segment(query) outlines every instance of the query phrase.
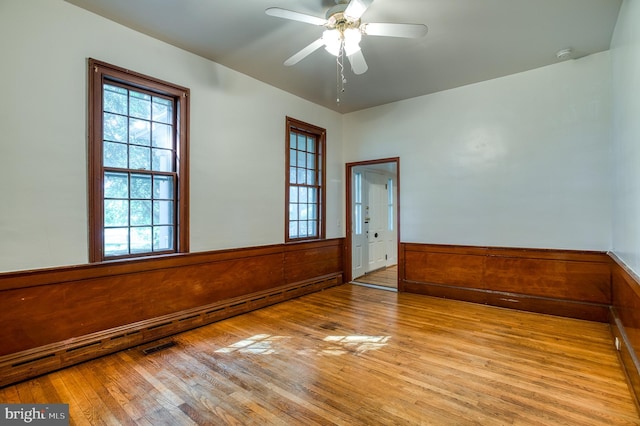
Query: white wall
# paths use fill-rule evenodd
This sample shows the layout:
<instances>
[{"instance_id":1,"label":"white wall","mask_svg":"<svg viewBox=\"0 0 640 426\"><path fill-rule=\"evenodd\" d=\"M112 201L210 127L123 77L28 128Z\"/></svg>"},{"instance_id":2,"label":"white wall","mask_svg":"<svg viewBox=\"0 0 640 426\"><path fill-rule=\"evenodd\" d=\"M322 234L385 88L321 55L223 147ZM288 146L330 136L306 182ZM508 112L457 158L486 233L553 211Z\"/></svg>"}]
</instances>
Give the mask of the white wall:
<instances>
[{"instance_id":1,"label":"white wall","mask_svg":"<svg viewBox=\"0 0 640 426\"><path fill-rule=\"evenodd\" d=\"M611 246L611 189L610 166L611 93L609 52L599 54L514 75L349 114L345 119L345 158L346 162L400 156L401 240L407 242L493 246L609 250Z\"/></svg>"},{"instance_id":2,"label":"white wall","mask_svg":"<svg viewBox=\"0 0 640 426\"><path fill-rule=\"evenodd\" d=\"M614 170L614 217L613 250L635 273L640 274L640 33L638 25L640 21L640 2L632 0L625 0L621 7L611 46L611 54L613 66L613 120Z\"/></svg>"},{"instance_id":3,"label":"white wall","mask_svg":"<svg viewBox=\"0 0 640 426\"><path fill-rule=\"evenodd\" d=\"M336 113L303 100L214 63L131 30L59 0L1 0L0 5L0 92L3 96L0 109L0 272L86 263L88 258L87 238L86 140L87 70L86 59L91 57L191 88L191 252L278 243L284 242L284 144L286 115L326 128L328 133L327 190L327 216L333 218L342 218L344 206L342 143L342 117ZM344 236L337 219L330 219L327 225L327 238Z\"/></svg>"}]
</instances>

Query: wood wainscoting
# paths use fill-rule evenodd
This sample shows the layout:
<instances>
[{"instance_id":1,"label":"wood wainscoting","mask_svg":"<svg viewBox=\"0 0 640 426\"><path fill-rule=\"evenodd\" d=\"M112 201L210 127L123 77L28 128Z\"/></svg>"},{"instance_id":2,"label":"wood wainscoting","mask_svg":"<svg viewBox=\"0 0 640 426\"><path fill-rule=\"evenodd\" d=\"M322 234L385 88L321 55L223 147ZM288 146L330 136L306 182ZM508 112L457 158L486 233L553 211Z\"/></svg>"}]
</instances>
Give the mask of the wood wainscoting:
<instances>
[{"instance_id":1,"label":"wood wainscoting","mask_svg":"<svg viewBox=\"0 0 640 426\"><path fill-rule=\"evenodd\" d=\"M401 267L399 271L399 290L409 292L473 302L534 312L602 322L609 322L609 309L612 300L611 281L611 258L604 252L560 250L500 248L401 243Z\"/></svg>"},{"instance_id":2,"label":"wood wainscoting","mask_svg":"<svg viewBox=\"0 0 640 426\"><path fill-rule=\"evenodd\" d=\"M0 274L0 327L3 333L0 348L0 387L83 361L161 338L206 324L343 283L343 268L344 238L319 241L174 255L149 259L121 261Z\"/></svg>"},{"instance_id":3,"label":"wood wainscoting","mask_svg":"<svg viewBox=\"0 0 640 426\"><path fill-rule=\"evenodd\" d=\"M619 354L628 378L629 384L636 398L636 401L640 401L640 364L638 357L640 350L640 278L634 273L615 255L611 253L612 263L612 288L611 327L613 334L618 340Z\"/></svg>"}]
</instances>

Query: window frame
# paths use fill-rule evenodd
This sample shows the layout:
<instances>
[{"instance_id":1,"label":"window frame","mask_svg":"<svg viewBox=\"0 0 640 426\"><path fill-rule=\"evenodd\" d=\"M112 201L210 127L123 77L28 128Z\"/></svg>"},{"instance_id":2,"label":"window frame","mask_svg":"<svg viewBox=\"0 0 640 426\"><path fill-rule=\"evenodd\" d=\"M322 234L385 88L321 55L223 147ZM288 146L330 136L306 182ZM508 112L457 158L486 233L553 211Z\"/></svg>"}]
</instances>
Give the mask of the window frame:
<instances>
[{"instance_id":1,"label":"window frame","mask_svg":"<svg viewBox=\"0 0 640 426\"><path fill-rule=\"evenodd\" d=\"M190 89L90 58L88 62L88 191L89 259L90 263L123 259L133 259L155 257L170 254L189 252L189 109ZM177 178L175 201L175 246L173 250L157 252L147 252L105 257L104 252L104 174L105 168L103 164L103 85L110 82L146 92L151 92L164 97L169 97L174 100L176 109L175 135L176 143L175 171Z\"/></svg>"},{"instance_id":2,"label":"window frame","mask_svg":"<svg viewBox=\"0 0 640 426\"><path fill-rule=\"evenodd\" d=\"M326 238L326 191L325 187L326 183L326 129L286 116L286 123L285 152L285 243L322 240ZM290 169L291 165L290 158L290 140L291 133L296 131L314 136L317 142L317 159L316 163L319 170L316 170L317 187L318 191L318 236L304 237L291 238L289 232L290 217L289 213L290 201Z\"/></svg>"}]
</instances>

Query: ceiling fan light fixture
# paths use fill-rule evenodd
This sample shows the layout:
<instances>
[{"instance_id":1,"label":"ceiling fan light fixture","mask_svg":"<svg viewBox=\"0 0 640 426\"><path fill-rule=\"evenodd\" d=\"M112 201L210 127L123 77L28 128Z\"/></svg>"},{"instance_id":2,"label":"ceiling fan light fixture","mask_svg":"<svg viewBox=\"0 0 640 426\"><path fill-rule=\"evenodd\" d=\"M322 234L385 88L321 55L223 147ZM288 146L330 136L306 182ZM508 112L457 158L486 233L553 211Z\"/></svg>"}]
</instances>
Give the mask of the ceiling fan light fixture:
<instances>
[{"instance_id":1,"label":"ceiling fan light fixture","mask_svg":"<svg viewBox=\"0 0 640 426\"><path fill-rule=\"evenodd\" d=\"M323 31L322 39L326 50L334 56L339 56L342 45L342 36L339 30L335 29L332 29Z\"/></svg>"},{"instance_id":2,"label":"ceiling fan light fixture","mask_svg":"<svg viewBox=\"0 0 640 426\"><path fill-rule=\"evenodd\" d=\"M361 31L357 28L348 28L343 32L344 40L344 45L345 53L349 56L356 52L360 50L359 44L362 36Z\"/></svg>"},{"instance_id":3,"label":"ceiling fan light fixture","mask_svg":"<svg viewBox=\"0 0 640 426\"><path fill-rule=\"evenodd\" d=\"M357 28L348 28L343 31L336 29L330 29L323 32L322 40L325 46L325 49L331 54L335 56L339 56L342 48L348 56L360 50L359 44L362 36L361 31Z\"/></svg>"}]
</instances>

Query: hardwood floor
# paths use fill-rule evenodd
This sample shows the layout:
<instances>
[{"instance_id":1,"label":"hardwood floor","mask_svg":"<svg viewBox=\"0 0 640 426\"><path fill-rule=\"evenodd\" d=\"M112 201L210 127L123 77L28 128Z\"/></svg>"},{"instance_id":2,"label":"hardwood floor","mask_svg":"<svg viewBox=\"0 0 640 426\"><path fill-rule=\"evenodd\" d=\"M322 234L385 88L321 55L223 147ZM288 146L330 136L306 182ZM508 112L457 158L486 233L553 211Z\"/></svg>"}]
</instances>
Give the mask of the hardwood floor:
<instances>
[{"instance_id":1,"label":"hardwood floor","mask_svg":"<svg viewBox=\"0 0 640 426\"><path fill-rule=\"evenodd\" d=\"M390 288L397 289L398 277L397 265L396 265L368 273L353 280L358 283L370 284Z\"/></svg>"},{"instance_id":2,"label":"hardwood floor","mask_svg":"<svg viewBox=\"0 0 640 426\"><path fill-rule=\"evenodd\" d=\"M2 403L70 403L71 424L115 425L126 424L153 425L283 424L508 425L640 425L640 421L606 324L541 315L346 284L173 336L176 346L145 356L141 347L114 354L0 390Z\"/></svg>"}]
</instances>

